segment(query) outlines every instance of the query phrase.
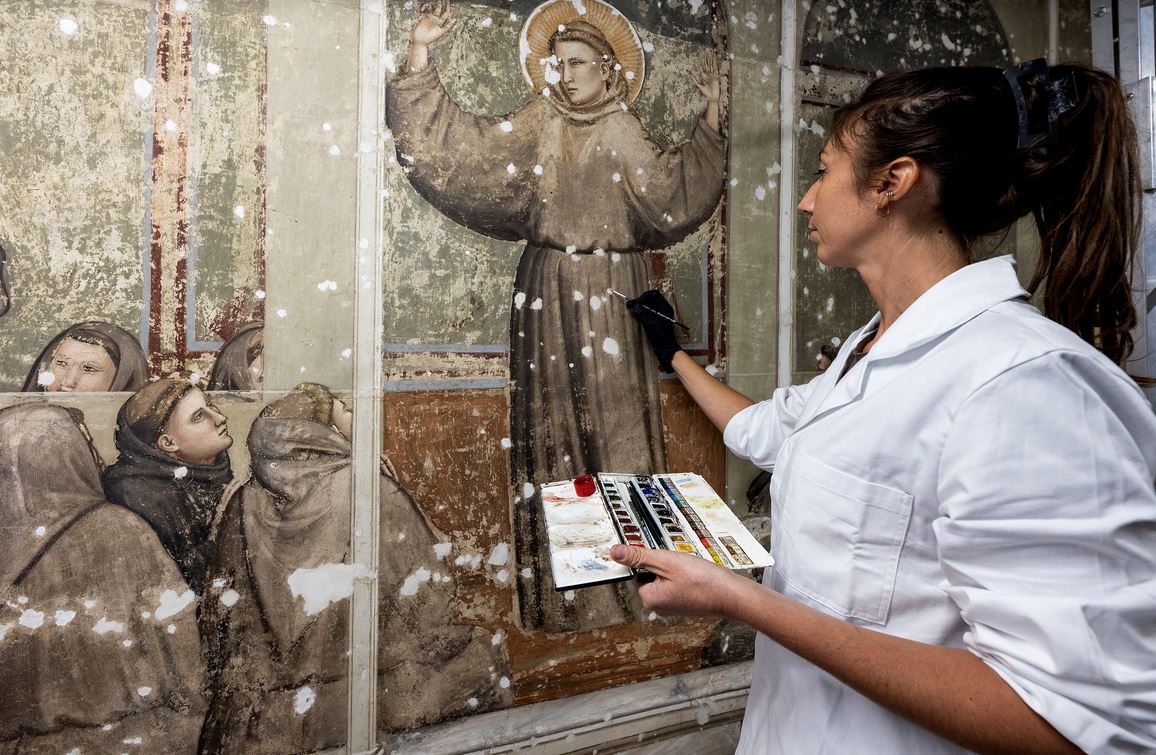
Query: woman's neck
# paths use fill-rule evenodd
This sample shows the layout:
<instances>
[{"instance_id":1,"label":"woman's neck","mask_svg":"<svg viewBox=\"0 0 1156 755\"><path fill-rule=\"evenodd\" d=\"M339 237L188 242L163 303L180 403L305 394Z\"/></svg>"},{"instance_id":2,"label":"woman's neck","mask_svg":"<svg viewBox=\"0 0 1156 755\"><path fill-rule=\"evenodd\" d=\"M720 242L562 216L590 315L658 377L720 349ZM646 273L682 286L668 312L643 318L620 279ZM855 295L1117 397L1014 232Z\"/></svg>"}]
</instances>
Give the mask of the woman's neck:
<instances>
[{"instance_id":1,"label":"woman's neck","mask_svg":"<svg viewBox=\"0 0 1156 755\"><path fill-rule=\"evenodd\" d=\"M880 246L886 250L856 268L880 311L881 318L877 331L865 348L869 349L911 304L937 283L968 264L969 260L965 247L957 237L941 226L926 231L898 230Z\"/></svg>"}]
</instances>

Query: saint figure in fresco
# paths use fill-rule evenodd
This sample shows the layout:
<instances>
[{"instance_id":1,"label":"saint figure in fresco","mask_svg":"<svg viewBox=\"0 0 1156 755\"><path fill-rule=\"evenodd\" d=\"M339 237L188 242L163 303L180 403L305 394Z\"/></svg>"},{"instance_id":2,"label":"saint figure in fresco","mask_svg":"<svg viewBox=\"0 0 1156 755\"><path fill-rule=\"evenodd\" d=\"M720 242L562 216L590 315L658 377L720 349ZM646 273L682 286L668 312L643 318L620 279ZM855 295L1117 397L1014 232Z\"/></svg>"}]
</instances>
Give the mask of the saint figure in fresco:
<instances>
[{"instance_id":1,"label":"saint figure in fresco","mask_svg":"<svg viewBox=\"0 0 1156 755\"><path fill-rule=\"evenodd\" d=\"M0 409L0 753L123 752L131 742L149 753L192 753L204 711L201 660L193 595L149 526L138 515L107 502L100 485L100 461L79 411L39 403Z\"/></svg>"},{"instance_id":2,"label":"saint figure in fresco","mask_svg":"<svg viewBox=\"0 0 1156 755\"><path fill-rule=\"evenodd\" d=\"M208 387L210 391L223 390L236 391L259 390L263 387L263 322L250 322L240 327L219 349L210 375Z\"/></svg>"},{"instance_id":3,"label":"saint figure in fresco","mask_svg":"<svg viewBox=\"0 0 1156 755\"><path fill-rule=\"evenodd\" d=\"M149 373L146 357L137 339L120 327L107 322L89 321L72 325L54 337L37 358L24 383L22 391L72 392L135 391L145 384Z\"/></svg>"},{"instance_id":4,"label":"saint figure in fresco","mask_svg":"<svg viewBox=\"0 0 1156 755\"><path fill-rule=\"evenodd\" d=\"M265 407L252 425L248 439L253 477L229 496L218 532L217 549L200 615L213 696L201 735L202 753L274 753L307 752L343 746L346 737L348 606L344 601L360 568L349 564L351 484L351 412L322 385L306 383ZM407 493L389 473L383 459L380 498L378 722L383 729L411 728L446 718L512 702L498 680L505 662L486 634L455 621L455 593L441 539Z\"/></svg>"},{"instance_id":5,"label":"saint figure in fresco","mask_svg":"<svg viewBox=\"0 0 1156 755\"><path fill-rule=\"evenodd\" d=\"M608 298L608 288L634 297L651 287L649 261L644 252L678 243L711 216L723 192L726 148L719 126L720 83L716 61L710 56L698 84L708 102L688 141L665 151L653 142L630 103L642 85L644 58L637 35L620 12L597 0L580 3L558 0L539 7L529 18L522 33L523 74L534 85L535 98L507 116L478 116L463 111L445 91L428 50L456 26L447 5L424 6L411 34L408 61L388 90L387 115L402 166L415 189L449 218L477 232L500 239L526 241L516 272L510 330L512 477L518 500L514 513L518 570L531 569L518 583L522 626L552 632L592 629L641 616L635 592L620 585L583 589L569 600L554 590L535 485L595 471L651 473L666 469L656 365L640 329L621 302Z\"/></svg>"},{"instance_id":6,"label":"saint figure in fresco","mask_svg":"<svg viewBox=\"0 0 1156 755\"><path fill-rule=\"evenodd\" d=\"M213 555L212 531L223 494L233 477L227 452L232 443L225 415L187 378L167 378L150 383L127 400L118 413L115 441L119 454L117 462L105 471L102 479L108 499L135 512L152 527L191 588L198 596L204 591L205 574Z\"/></svg>"}]
</instances>

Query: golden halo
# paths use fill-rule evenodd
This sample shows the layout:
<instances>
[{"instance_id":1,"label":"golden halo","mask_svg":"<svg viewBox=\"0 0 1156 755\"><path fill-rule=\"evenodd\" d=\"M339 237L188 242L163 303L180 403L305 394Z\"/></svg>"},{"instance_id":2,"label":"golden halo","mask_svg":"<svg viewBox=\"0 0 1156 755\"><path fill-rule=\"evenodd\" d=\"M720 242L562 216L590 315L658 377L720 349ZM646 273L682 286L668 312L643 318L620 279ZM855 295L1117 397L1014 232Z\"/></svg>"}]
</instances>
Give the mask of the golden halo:
<instances>
[{"instance_id":1,"label":"golden halo","mask_svg":"<svg viewBox=\"0 0 1156 755\"><path fill-rule=\"evenodd\" d=\"M633 101L640 91L645 75L645 59L641 42L632 25L617 9L601 0L548 0L530 13L520 35L519 55L524 78L536 94L547 88L543 60L550 57L549 40L559 27L577 21L586 22L601 31L613 49L625 79L628 99Z\"/></svg>"}]
</instances>

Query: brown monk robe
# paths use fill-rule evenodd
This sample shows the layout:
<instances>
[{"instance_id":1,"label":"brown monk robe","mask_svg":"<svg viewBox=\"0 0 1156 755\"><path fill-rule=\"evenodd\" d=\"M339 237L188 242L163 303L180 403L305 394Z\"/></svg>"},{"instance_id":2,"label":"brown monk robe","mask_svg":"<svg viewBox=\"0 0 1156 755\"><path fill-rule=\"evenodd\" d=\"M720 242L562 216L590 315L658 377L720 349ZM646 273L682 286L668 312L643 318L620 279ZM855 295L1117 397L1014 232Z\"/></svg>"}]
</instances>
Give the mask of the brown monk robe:
<instances>
[{"instance_id":1,"label":"brown monk robe","mask_svg":"<svg viewBox=\"0 0 1156 755\"><path fill-rule=\"evenodd\" d=\"M417 191L449 218L477 232L500 239L527 241L517 268L510 322L512 481L518 499L514 511L518 573L531 569L518 583L521 619L525 628L556 632L593 629L644 615L631 587L605 586L579 590L568 600L554 589L535 485L594 471L649 473L666 471L655 358L630 313L606 293L609 288L634 296L652 287L646 251L676 244L711 216L722 194L726 157L725 139L701 119L686 143L665 151L653 142L626 97L626 82L615 73L603 99L586 106L574 106L555 85L549 97L538 95L508 116L479 116L464 111L449 98L432 61L424 70L402 74L390 84L386 113L406 175ZM615 52L599 30L580 22L566 25L567 32L602 55L613 56Z\"/></svg>"},{"instance_id":2,"label":"brown monk robe","mask_svg":"<svg viewBox=\"0 0 1156 755\"><path fill-rule=\"evenodd\" d=\"M218 531L217 550L200 616L214 694L201 739L202 753L288 753L343 746L346 737L348 606L338 585L349 587L359 568L348 564L351 478L351 445L348 438L348 410L321 385L305 384L264 408L248 434L253 477L229 499ZM446 564L434 547L440 540L411 499L392 477L382 473L380 513L378 723L382 729L407 728L510 701L498 680L503 664L487 635L454 622L454 591Z\"/></svg>"},{"instance_id":3,"label":"brown monk robe","mask_svg":"<svg viewBox=\"0 0 1156 755\"><path fill-rule=\"evenodd\" d=\"M39 404L0 409L0 753L120 752L135 746L150 753L194 753L204 707L194 598L149 526L134 513L104 500L97 457L76 410Z\"/></svg>"}]
</instances>

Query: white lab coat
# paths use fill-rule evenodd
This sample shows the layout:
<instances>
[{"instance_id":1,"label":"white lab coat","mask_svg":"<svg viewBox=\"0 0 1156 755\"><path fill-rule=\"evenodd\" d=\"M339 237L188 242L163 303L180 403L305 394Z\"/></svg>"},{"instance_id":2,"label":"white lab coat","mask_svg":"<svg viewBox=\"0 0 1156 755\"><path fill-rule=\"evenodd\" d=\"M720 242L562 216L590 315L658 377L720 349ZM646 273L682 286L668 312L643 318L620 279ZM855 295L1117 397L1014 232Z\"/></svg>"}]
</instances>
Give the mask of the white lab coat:
<instances>
[{"instance_id":1,"label":"white lab coat","mask_svg":"<svg viewBox=\"0 0 1156 755\"><path fill-rule=\"evenodd\" d=\"M723 440L734 453L773 472L772 551L777 563L764 580L771 588L831 615L877 631L939 645L967 648L978 655L1059 732L1088 752L1155 752L1156 742L1156 418L1140 390L1111 362L1027 303L1010 257L971 264L938 283L913 304L840 381L839 372L862 334L876 328L879 317L848 338L828 372L805 385L777 390L772 398L742 411L726 427ZM889 712L760 634L739 753L950 753L961 748Z\"/></svg>"}]
</instances>

